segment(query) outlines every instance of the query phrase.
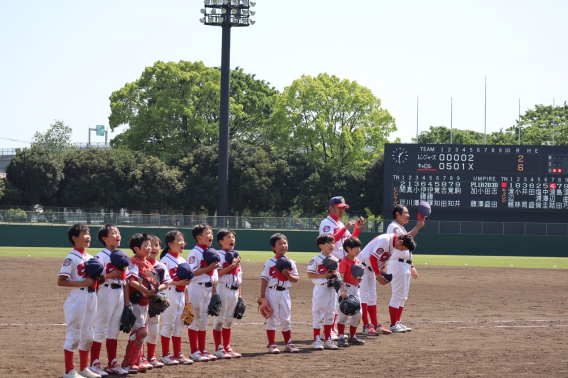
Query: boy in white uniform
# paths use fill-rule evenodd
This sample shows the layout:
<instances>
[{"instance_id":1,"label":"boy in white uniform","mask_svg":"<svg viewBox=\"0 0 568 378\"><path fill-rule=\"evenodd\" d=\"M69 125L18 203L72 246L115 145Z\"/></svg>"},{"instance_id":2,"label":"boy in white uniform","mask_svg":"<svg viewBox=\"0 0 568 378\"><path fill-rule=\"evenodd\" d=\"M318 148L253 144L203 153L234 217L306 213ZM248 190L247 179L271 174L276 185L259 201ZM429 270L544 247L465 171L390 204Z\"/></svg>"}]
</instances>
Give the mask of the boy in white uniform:
<instances>
[{"instance_id":1,"label":"boy in white uniform","mask_svg":"<svg viewBox=\"0 0 568 378\"><path fill-rule=\"evenodd\" d=\"M89 351L93 341L93 327L97 307L96 290L96 281L88 277L85 270L85 263L93 257L84 251L89 247L91 239L88 227L81 224L74 224L68 231L68 239L73 244L74 248L66 257L60 270L57 282L58 286L73 288L66 300L64 306L64 312L66 323L66 340L64 345L65 371L63 378L72 378L83 377L96 378L101 376L92 372L88 367ZM80 361L80 369L78 373L75 369L73 363L74 351L79 347Z\"/></svg>"},{"instance_id":2,"label":"boy in white uniform","mask_svg":"<svg viewBox=\"0 0 568 378\"><path fill-rule=\"evenodd\" d=\"M308 265L307 272L308 278L313 280L314 286L312 300L312 314L313 320L314 342L313 349L317 350L330 349L338 349L337 345L334 344L331 337L331 331L335 316L335 310L337 297L334 286L328 287L328 280L336 272L331 272L325 267L323 263L326 258L330 258L338 262L337 258L331 256L335 246L335 240L332 234L323 234L318 236L316 242L321 251L321 253L311 259ZM321 335L322 323L324 328L324 341L322 344Z\"/></svg>"}]
</instances>

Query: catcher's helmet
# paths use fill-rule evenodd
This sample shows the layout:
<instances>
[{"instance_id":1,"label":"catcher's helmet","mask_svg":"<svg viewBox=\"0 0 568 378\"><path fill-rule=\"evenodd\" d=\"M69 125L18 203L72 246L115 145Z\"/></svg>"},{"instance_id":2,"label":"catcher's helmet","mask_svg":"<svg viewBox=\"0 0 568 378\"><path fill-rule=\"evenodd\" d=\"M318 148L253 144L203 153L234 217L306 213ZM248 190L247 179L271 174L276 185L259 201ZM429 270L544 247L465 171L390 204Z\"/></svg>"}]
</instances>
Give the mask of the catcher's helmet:
<instances>
[{"instance_id":1,"label":"catcher's helmet","mask_svg":"<svg viewBox=\"0 0 568 378\"><path fill-rule=\"evenodd\" d=\"M356 263L351 266L351 275L356 279L362 279L363 276L365 272L365 268L360 264Z\"/></svg>"},{"instance_id":2,"label":"catcher's helmet","mask_svg":"<svg viewBox=\"0 0 568 378\"><path fill-rule=\"evenodd\" d=\"M218 252L213 248L209 248L203 252L203 260L207 265L211 265L211 264L216 262L220 262L220 258Z\"/></svg>"},{"instance_id":3,"label":"catcher's helmet","mask_svg":"<svg viewBox=\"0 0 568 378\"><path fill-rule=\"evenodd\" d=\"M339 307L341 312L347 316L351 316L355 315L360 312L360 308L361 306L360 302L357 298L352 295L351 295L344 299L340 296L340 302Z\"/></svg>"},{"instance_id":4,"label":"catcher's helmet","mask_svg":"<svg viewBox=\"0 0 568 378\"><path fill-rule=\"evenodd\" d=\"M177 277L181 280L191 280L194 276L194 274L190 267L188 263L182 263L178 265L176 275L177 273Z\"/></svg>"},{"instance_id":5,"label":"catcher's helmet","mask_svg":"<svg viewBox=\"0 0 568 378\"><path fill-rule=\"evenodd\" d=\"M115 250L115 251L111 253L110 257L111 263L117 270L123 271L127 269L130 263L130 259L124 251L120 250Z\"/></svg>"},{"instance_id":6,"label":"catcher's helmet","mask_svg":"<svg viewBox=\"0 0 568 378\"><path fill-rule=\"evenodd\" d=\"M96 280L100 277L103 272L104 268L102 264L96 259L92 258L85 262L85 271L87 275L91 278Z\"/></svg>"}]
</instances>

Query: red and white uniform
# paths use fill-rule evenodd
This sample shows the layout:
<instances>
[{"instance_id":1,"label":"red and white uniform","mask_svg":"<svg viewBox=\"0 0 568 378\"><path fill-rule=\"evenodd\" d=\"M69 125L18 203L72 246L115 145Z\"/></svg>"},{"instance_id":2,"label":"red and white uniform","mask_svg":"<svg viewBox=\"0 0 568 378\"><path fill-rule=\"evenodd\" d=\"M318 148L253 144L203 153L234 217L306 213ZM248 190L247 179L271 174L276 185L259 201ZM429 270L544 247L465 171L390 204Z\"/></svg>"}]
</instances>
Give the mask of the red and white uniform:
<instances>
[{"instance_id":1,"label":"red and white uniform","mask_svg":"<svg viewBox=\"0 0 568 378\"><path fill-rule=\"evenodd\" d=\"M332 325L334 321L337 296L334 287L327 287L328 278L316 278L311 280L314 284L312 303L312 307L313 329L321 329L323 325ZM319 274L324 274L328 271L323 264L324 259L327 257L322 252L310 260L307 270L308 273ZM334 256L330 256L330 258L337 260Z\"/></svg>"},{"instance_id":2,"label":"red and white uniform","mask_svg":"<svg viewBox=\"0 0 568 378\"><path fill-rule=\"evenodd\" d=\"M66 340L64 344L64 349L73 353L78 348L84 351L89 351L93 342L94 332L94 323L97 307L96 290L84 287L80 288L76 287L71 290L64 304L64 314L66 322ZM66 257L61 267L59 275L68 277L67 280L73 282L83 281L88 278L85 269L85 262L93 257L86 252L73 249Z\"/></svg>"},{"instance_id":3,"label":"red and white uniform","mask_svg":"<svg viewBox=\"0 0 568 378\"><path fill-rule=\"evenodd\" d=\"M375 276L381 273L381 270L386 264L394 250L394 240L397 235L388 234L384 234L374 238L368 243L358 256L358 259L366 269L366 271L360 284L360 289L361 303L365 303L371 306L376 305L377 296L376 289Z\"/></svg>"},{"instance_id":4,"label":"red and white uniform","mask_svg":"<svg viewBox=\"0 0 568 378\"><path fill-rule=\"evenodd\" d=\"M387 267L387 272L393 275L391 283L392 295L388 306L395 308L404 307L406 301L408 297L410 281L411 281L411 271L412 251L394 249ZM407 234L406 228L394 221L388 226L387 231L388 234L401 235Z\"/></svg>"},{"instance_id":5,"label":"red and white uniform","mask_svg":"<svg viewBox=\"0 0 568 378\"><path fill-rule=\"evenodd\" d=\"M168 338L175 337L181 337L184 326L183 321L181 317L185 306L185 293L187 286L181 287L170 285L165 291L170 301L170 305L162 314L162 328L161 335ZM175 281L179 281L177 274L177 268L179 264L186 263L186 261L183 257L176 253L168 252L159 262L164 266L170 280Z\"/></svg>"},{"instance_id":6,"label":"red and white uniform","mask_svg":"<svg viewBox=\"0 0 568 378\"><path fill-rule=\"evenodd\" d=\"M126 283L127 270L124 270L120 278L112 279L106 279L104 283L99 286L99 290L97 296L97 310L95 322L94 342L102 343L106 338L116 340L120 332L120 321L124 306L124 296L123 289ZM112 252L105 248L94 257L104 266L104 273L108 275L116 269L111 262L110 256Z\"/></svg>"},{"instance_id":7,"label":"red and white uniform","mask_svg":"<svg viewBox=\"0 0 568 378\"><path fill-rule=\"evenodd\" d=\"M218 281L218 277L217 268L211 271L195 277L191 280L189 287L189 299L193 306L195 317L192 323L188 328L195 331L206 331L208 322L208 307L212 294L212 285ZM197 270L208 266L203 259L203 252L208 248L198 245L188 253L188 263L194 273Z\"/></svg>"},{"instance_id":8,"label":"red and white uniform","mask_svg":"<svg viewBox=\"0 0 568 378\"><path fill-rule=\"evenodd\" d=\"M346 229L344 224L336 217L330 214L320 223L319 231L319 235L326 234L333 234L335 241L335 248L331 254L339 260L341 260L347 255L343 248L343 242L348 238L352 236L359 237L360 228L355 228L353 235Z\"/></svg>"},{"instance_id":9,"label":"red and white uniform","mask_svg":"<svg viewBox=\"0 0 568 378\"><path fill-rule=\"evenodd\" d=\"M240 264L238 266L218 279L217 291L221 299L221 308L219 316L215 318L213 328L218 331L222 331L222 328L229 329L231 328L234 318L234 311L238 301L240 284L242 284L242 268ZM217 269L220 270L228 267L229 265L226 261L226 251L220 249L219 253L220 259L220 267Z\"/></svg>"},{"instance_id":10,"label":"red and white uniform","mask_svg":"<svg viewBox=\"0 0 568 378\"><path fill-rule=\"evenodd\" d=\"M148 325L148 331L147 342L151 344L156 344L158 339L159 331L159 327L160 315L150 318ZM159 284L168 284L172 282L172 280L170 276L167 268L164 264L157 260L147 260L153 267L155 271L157 267L164 270L164 277ZM170 298L170 307L173 302L172 302ZM167 296L167 294L169 287L165 292ZM180 335L181 333L181 327L180 329ZM181 313L180 316L181 319ZM183 320L182 323L183 326Z\"/></svg>"},{"instance_id":11,"label":"red and white uniform","mask_svg":"<svg viewBox=\"0 0 568 378\"><path fill-rule=\"evenodd\" d=\"M149 321L148 310L148 302L147 297L143 297L138 304L132 304L134 314L136 318L135 324L132 329L131 338L136 338L135 331L140 328L146 327ZM136 281L141 274L139 266L132 261L137 258L136 256L131 258L131 262L128 268L127 279L132 277ZM153 271L153 267L148 260L144 259L143 262L146 271ZM131 292L134 290L131 286L130 288ZM141 284L145 286L145 282Z\"/></svg>"},{"instance_id":12,"label":"red and white uniform","mask_svg":"<svg viewBox=\"0 0 568 378\"><path fill-rule=\"evenodd\" d=\"M350 260L349 258L345 258L340 262L339 267L339 273L344 273L343 279L343 283L347 296L352 296L356 297L361 302L359 291L359 282L351 273L351 267L355 264L361 262L358 260ZM357 327L361 321L361 311L355 315L351 317L350 326ZM347 324L348 318L350 317L340 312L339 311L337 322L344 325ZM364 275L367 275L367 270Z\"/></svg>"},{"instance_id":13,"label":"red and white uniform","mask_svg":"<svg viewBox=\"0 0 568 378\"><path fill-rule=\"evenodd\" d=\"M273 257L265 263L261 275L261 279L268 281L267 288L265 294L267 300L274 311L270 318L266 319L266 330L276 330L280 322L281 331L285 332L291 330L291 302L289 288L293 285L289 280L280 273L276 267L277 258ZM294 276L299 276L295 262L290 259L292 267L290 273Z\"/></svg>"}]
</instances>

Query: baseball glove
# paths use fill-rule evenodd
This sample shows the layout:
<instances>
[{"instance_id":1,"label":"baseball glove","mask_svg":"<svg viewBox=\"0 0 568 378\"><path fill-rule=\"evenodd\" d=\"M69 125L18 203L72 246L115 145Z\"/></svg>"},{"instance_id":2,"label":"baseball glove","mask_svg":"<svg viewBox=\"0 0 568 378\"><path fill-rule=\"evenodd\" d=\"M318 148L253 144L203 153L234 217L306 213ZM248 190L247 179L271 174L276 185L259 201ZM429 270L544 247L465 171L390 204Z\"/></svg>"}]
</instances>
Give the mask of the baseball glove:
<instances>
[{"instance_id":1,"label":"baseball glove","mask_svg":"<svg viewBox=\"0 0 568 378\"><path fill-rule=\"evenodd\" d=\"M274 311L266 298L260 298L257 300L258 306L258 310L261 315L266 319L267 319L272 315Z\"/></svg>"},{"instance_id":2,"label":"baseball glove","mask_svg":"<svg viewBox=\"0 0 568 378\"><path fill-rule=\"evenodd\" d=\"M338 268L338 264L336 260L328 257L327 257L323 260L322 265L326 268L328 272L333 272L337 270Z\"/></svg>"},{"instance_id":3,"label":"baseball glove","mask_svg":"<svg viewBox=\"0 0 568 378\"><path fill-rule=\"evenodd\" d=\"M154 317L161 314L163 312L170 306L170 301L168 297L162 293L159 293L155 296L148 298L149 306L148 313L149 311L149 317Z\"/></svg>"},{"instance_id":4,"label":"baseball glove","mask_svg":"<svg viewBox=\"0 0 568 378\"><path fill-rule=\"evenodd\" d=\"M183 314L182 315L182 319L185 325L188 326L192 323L195 317L195 316L192 303L187 303L184 308Z\"/></svg>"},{"instance_id":5,"label":"baseball glove","mask_svg":"<svg viewBox=\"0 0 568 378\"><path fill-rule=\"evenodd\" d=\"M341 288L342 283L341 278L335 275L333 275L333 276L329 278L327 283L327 287L334 287L335 291L338 292Z\"/></svg>"},{"instance_id":6,"label":"baseball glove","mask_svg":"<svg viewBox=\"0 0 568 378\"><path fill-rule=\"evenodd\" d=\"M219 294L212 295L212 296L208 306L208 314L212 316L219 316L221 307L221 300Z\"/></svg>"},{"instance_id":7,"label":"baseball glove","mask_svg":"<svg viewBox=\"0 0 568 378\"><path fill-rule=\"evenodd\" d=\"M392 274L382 273L381 272L381 276L388 282L386 283L390 283L392 280Z\"/></svg>"},{"instance_id":8,"label":"baseball glove","mask_svg":"<svg viewBox=\"0 0 568 378\"><path fill-rule=\"evenodd\" d=\"M246 306L242 297L239 297L238 300L237 304L235 308L234 314L234 318L238 319L242 319L246 309Z\"/></svg>"},{"instance_id":9,"label":"baseball glove","mask_svg":"<svg viewBox=\"0 0 568 378\"><path fill-rule=\"evenodd\" d=\"M127 306L124 306L124 307L121 318L120 325L120 330L128 335L131 331L133 326L134 326L136 318L133 312L132 304Z\"/></svg>"}]
</instances>

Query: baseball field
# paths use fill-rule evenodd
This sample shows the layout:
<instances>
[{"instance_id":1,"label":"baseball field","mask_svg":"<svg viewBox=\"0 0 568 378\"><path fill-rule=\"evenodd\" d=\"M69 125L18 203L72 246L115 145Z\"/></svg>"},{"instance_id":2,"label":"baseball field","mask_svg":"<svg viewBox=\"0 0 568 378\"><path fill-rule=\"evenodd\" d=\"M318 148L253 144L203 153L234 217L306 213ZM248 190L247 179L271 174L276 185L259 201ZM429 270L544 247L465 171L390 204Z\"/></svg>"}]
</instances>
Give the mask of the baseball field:
<instances>
[{"instance_id":1,"label":"baseball field","mask_svg":"<svg viewBox=\"0 0 568 378\"><path fill-rule=\"evenodd\" d=\"M259 294L259 277L264 261L270 256L270 252L243 252L243 269L244 273L243 296L249 306L244 318L234 324L233 348L244 356L240 359L164 368L147 372L147 376L162 377L210 376L244 377L343 376L418 377L471 376L512 377L533 376L568 377L568 282L567 277L568 259L558 258L551 259L506 257L483 257L415 256L419 277L411 283L410 294L403 315L404 323L413 329L410 333L371 337L361 336L367 343L363 346L354 346L336 351L312 351L311 303L313 283L306 276L307 262L313 254L290 253L290 257L297 260L301 279L292 289L292 335L300 354L267 355L264 319L257 313L255 301ZM3 306L0 312L0 348L3 358L0 362L0 376L27 377L35 376L58 377L63 373L63 357L62 348L65 337L63 305L69 290L56 285L58 272L67 249L47 249L1 248L0 255L2 267L0 300ZM380 323L387 323L390 286L378 286L378 314ZM127 336L122 333L119 340L119 355L123 355ZM189 354L188 340L184 334L183 352ZM213 349L212 336L208 331L208 348ZM106 363L106 352L103 343L102 362ZM279 332L276 339L282 347L282 338Z\"/></svg>"}]
</instances>

